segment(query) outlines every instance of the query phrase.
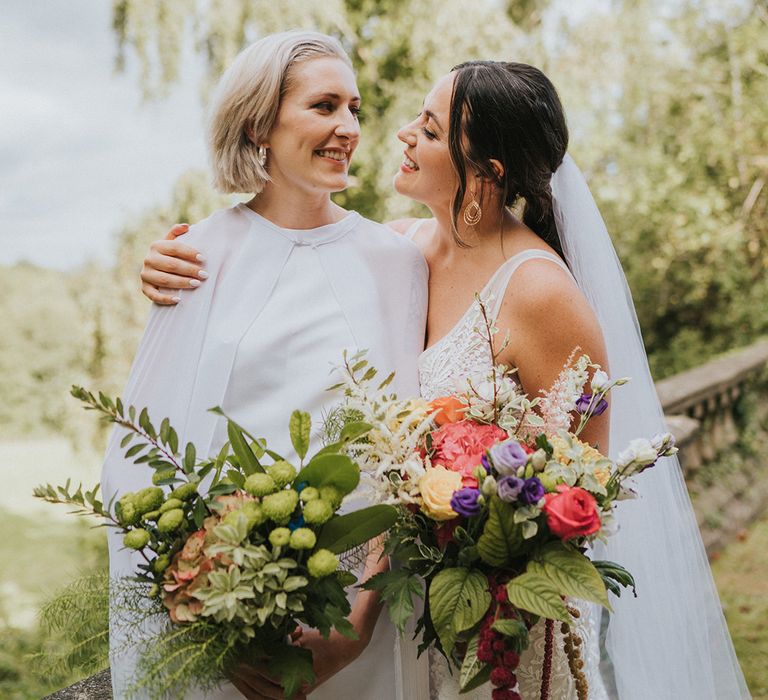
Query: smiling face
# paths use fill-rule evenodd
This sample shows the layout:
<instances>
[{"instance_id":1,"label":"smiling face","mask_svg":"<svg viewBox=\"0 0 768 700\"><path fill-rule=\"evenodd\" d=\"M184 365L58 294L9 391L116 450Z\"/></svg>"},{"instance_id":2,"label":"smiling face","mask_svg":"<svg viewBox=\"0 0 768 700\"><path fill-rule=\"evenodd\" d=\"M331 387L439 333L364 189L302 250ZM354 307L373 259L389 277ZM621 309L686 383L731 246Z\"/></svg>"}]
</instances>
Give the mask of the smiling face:
<instances>
[{"instance_id":1,"label":"smiling face","mask_svg":"<svg viewBox=\"0 0 768 700\"><path fill-rule=\"evenodd\" d=\"M333 57L322 57L299 62L291 69L289 86L282 99L276 121L268 137L263 143L268 149L267 169L272 180L271 187L289 187L313 194L341 191L347 187L349 163L360 138L358 117L360 99L353 71L344 61Z\"/></svg>"},{"instance_id":2,"label":"smiling face","mask_svg":"<svg viewBox=\"0 0 768 700\"><path fill-rule=\"evenodd\" d=\"M458 185L458 180L451 162L448 139L450 106L455 74L451 73L439 79L424 100L422 111L415 120L400 129L397 136L406 145L403 162L394 179L394 186L397 192L427 205L433 210L450 209L453 197Z\"/></svg>"}]
</instances>

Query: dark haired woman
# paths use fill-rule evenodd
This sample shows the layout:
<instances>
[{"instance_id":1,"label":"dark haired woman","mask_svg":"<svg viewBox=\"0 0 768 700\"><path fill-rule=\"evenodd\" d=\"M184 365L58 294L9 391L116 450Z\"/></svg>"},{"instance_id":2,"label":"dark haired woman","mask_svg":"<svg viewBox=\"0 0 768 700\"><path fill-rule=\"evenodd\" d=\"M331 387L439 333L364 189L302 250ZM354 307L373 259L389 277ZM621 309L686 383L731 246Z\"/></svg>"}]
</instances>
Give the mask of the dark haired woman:
<instances>
[{"instance_id":1,"label":"dark haired woman","mask_svg":"<svg viewBox=\"0 0 768 700\"><path fill-rule=\"evenodd\" d=\"M568 134L561 103L551 82L538 69L518 63L472 62L462 64L438 81L426 98L420 115L397 134L406 145L404 160L394 181L397 191L430 207L434 219L393 221L392 226L413 239L425 255L430 271L426 348L419 360L421 391L428 398L450 392L461 377L489 371L490 351L477 339L478 309L473 294L480 292L499 328L498 339L510 336L499 360L517 368L520 384L531 396L549 386L576 345L616 376L632 376L632 382L615 393L610 411L591 423L587 438L607 452L609 431L612 446L623 448L630 438L663 431L663 420L648 369L631 298L605 226L580 173L567 154ZM610 619L589 605L577 605L581 614L571 629L579 636L582 663L577 684L570 671L560 632L556 633L549 697L564 700L591 698L712 700L749 697L726 627L677 460L669 458L642 478L638 501L621 504L617 514L619 532L593 554L625 564L637 579L638 598L613 599ZM409 697L458 698L458 682L438 656L430 659L428 694L417 666L403 669ZM539 697L545 648L542 623L531 629L531 644L518 667L519 694L526 700ZM154 245L142 276L146 295L162 301L153 285L186 287L189 281L164 277L169 261L163 252L194 259L195 250L179 255L179 246L167 241ZM492 690L487 686L459 697L487 700ZM517 692L496 690L492 698L517 698ZM522 220L511 209L524 202Z\"/></svg>"}]
</instances>

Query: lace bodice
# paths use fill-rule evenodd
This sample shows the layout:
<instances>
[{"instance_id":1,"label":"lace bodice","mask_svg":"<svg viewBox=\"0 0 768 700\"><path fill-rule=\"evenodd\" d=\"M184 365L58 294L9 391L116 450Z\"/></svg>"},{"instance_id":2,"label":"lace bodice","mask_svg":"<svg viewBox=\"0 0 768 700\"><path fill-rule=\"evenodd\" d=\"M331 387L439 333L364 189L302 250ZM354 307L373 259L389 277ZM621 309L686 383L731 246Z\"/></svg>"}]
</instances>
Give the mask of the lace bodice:
<instances>
[{"instance_id":1,"label":"lace bodice","mask_svg":"<svg viewBox=\"0 0 768 700\"><path fill-rule=\"evenodd\" d=\"M419 360L421 396L431 399L453 393L463 378L490 370L491 357L484 330L484 322L479 305L475 302L448 334L424 351ZM599 675L599 610L591 604L571 601L572 605L580 610L581 615L573 629L582 640L582 657L588 682L590 700L607 700L608 696ZM490 318L495 318L499 312L509 280L521 264L532 259L547 259L567 270L563 262L553 254L538 250L526 250L504 262L479 294ZM522 654L517 673L520 695L525 700L539 699L545 646L544 623L540 622L530 630L530 647ZM491 700L492 685L487 684L469 693L459 695L457 671L451 673L444 658L436 652L430 651L430 697L434 700ZM560 625L556 625L550 692L550 700L577 700L576 691L564 651Z\"/></svg>"}]
</instances>

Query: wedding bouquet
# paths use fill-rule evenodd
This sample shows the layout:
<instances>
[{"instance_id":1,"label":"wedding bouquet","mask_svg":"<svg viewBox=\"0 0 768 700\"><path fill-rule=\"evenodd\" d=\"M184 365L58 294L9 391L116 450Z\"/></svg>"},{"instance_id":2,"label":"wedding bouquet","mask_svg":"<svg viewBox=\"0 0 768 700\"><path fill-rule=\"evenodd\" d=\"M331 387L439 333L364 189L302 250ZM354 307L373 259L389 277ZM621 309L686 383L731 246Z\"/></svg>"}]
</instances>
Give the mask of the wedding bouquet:
<instances>
[{"instance_id":1,"label":"wedding bouquet","mask_svg":"<svg viewBox=\"0 0 768 700\"><path fill-rule=\"evenodd\" d=\"M228 442L214 459L197 460L195 446L189 442L180 456L178 435L166 418L156 430L145 409L139 412L133 406L74 387L73 395L127 431L122 443L127 458L154 470L153 486L122 495L105 506L97 497L98 486L89 491L47 485L36 488L35 495L48 501L75 505L78 513L96 515L123 533L124 546L139 553L135 577L113 582L112 615L137 631L139 659L131 691L157 697L181 697L190 685L206 690L216 686L236 662L268 663L269 671L279 679L287 697L292 697L304 682L313 682L312 652L291 643L290 636L299 624L319 630L326 638L333 628L352 639L356 634L347 617L351 610L344 588L357 580L338 560L386 530L395 522L396 511L387 505L377 505L343 515L337 513L343 498L357 487L360 477L358 465L341 451L347 441L361 437L370 426L350 422L339 436L304 464L309 447L310 416L297 410L290 416L290 438L301 462L298 469L228 418Z\"/></svg>"},{"instance_id":2,"label":"wedding bouquet","mask_svg":"<svg viewBox=\"0 0 768 700\"><path fill-rule=\"evenodd\" d=\"M495 329L486 321L485 336L494 363L489 376L469 377L456 394L428 402L421 399L402 400L386 392L387 380L373 387L375 371L359 356L345 362L343 386L348 417L373 425L363 440L349 442L344 449L360 464L371 500L396 506L399 514L384 548L394 562L393 568L370 579L363 587L381 592L392 620L402 632L414 612L414 596L424 597L423 613L417 619L416 632L422 635L419 653L433 646L459 667L459 685L464 692L491 680L494 700L519 700L515 671L533 625L544 618L550 661L555 620L561 624L568 661L580 698L587 698L587 681L581 669L580 641L569 627L580 612L568 602L573 598L609 607L607 590L619 595L621 586L634 586L632 575L615 563L589 559L588 544L611 535L615 502L633 495L628 480L676 450L671 434L633 441L615 463L578 437L590 419L606 411L609 391L628 380L612 380L586 356L573 353L552 388L539 397L528 398L514 381L512 371L496 362L492 339ZM541 698L548 696L547 665L545 661Z\"/></svg>"}]
</instances>

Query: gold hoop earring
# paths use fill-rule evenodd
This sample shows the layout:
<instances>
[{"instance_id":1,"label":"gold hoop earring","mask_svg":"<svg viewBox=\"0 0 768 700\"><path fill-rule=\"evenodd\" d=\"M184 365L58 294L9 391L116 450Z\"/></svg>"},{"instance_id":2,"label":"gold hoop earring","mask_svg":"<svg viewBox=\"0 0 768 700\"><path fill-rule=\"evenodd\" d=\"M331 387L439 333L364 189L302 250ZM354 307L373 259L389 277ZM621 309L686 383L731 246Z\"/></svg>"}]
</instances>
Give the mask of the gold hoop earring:
<instances>
[{"instance_id":1,"label":"gold hoop earring","mask_svg":"<svg viewBox=\"0 0 768 700\"><path fill-rule=\"evenodd\" d=\"M481 219L482 215L482 211L479 204L475 199L473 194L472 196L472 200L465 208L463 214L463 220L467 226L475 226Z\"/></svg>"},{"instance_id":2,"label":"gold hoop earring","mask_svg":"<svg viewBox=\"0 0 768 700\"><path fill-rule=\"evenodd\" d=\"M267 158L267 148L264 146L258 146L257 153L258 161L263 168L266 164Z\"/></svg>"}]
</instances>

